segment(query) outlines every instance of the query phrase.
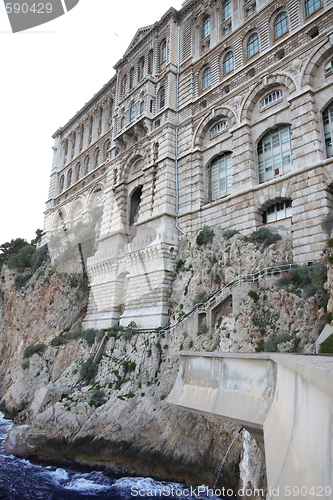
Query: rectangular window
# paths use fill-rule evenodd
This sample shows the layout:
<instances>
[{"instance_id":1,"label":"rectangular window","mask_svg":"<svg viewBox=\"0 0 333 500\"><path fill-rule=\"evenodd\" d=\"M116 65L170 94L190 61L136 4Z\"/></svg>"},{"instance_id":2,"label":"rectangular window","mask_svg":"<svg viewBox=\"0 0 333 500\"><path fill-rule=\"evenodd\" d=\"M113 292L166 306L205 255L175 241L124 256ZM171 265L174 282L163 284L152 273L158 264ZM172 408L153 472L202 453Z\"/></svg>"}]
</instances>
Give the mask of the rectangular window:
<instances>
[{"instance_id":1,"label":"rectangular window","mask_svg":"<svg viewBox=\"0 0 333 500\"><path fill-rule=\"evenodd\" d=\"M308 16L310 15L322 6L322 0L306 0L305 3L305 8L306 16Z\"/></svg>"},{"instance_id":2,"label":"rectangular window","mask_svg":"<svg viewBox=\"0 0 333 500\"><path fill-rule=\"evenodd\" d=\"M141 101L140 104L140 114L143 114L144 112L144 101Z\"/></svg>"}]
</instances>

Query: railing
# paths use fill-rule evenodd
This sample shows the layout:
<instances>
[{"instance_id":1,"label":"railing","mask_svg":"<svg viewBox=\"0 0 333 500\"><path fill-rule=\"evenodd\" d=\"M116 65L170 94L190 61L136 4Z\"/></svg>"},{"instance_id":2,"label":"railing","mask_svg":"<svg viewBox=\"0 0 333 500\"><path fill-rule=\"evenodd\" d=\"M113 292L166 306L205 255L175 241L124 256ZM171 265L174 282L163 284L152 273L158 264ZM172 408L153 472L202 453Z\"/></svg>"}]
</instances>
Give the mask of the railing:
<instances>
[{"instance_id":1,"label":"railing","mask_svg":"<svg viewBox=\"0 0 333 500\"><path fill-rule=\"evenodd\" d=\"M248 282L255 282L267 277L280 275L282 273L288 273L292 268L296 267L312 265L307 262L299 264L294 263L278 265L264 268L252 274L238 275L226 285L220 289L211 296L203 303L197 303L175 323L164 328L160 331L171 331L179 325L196 311L200 308L204 309L206 311L210 309L219 301L230 294L230 290L241 283Z\"/></svg>"}]
</instances>

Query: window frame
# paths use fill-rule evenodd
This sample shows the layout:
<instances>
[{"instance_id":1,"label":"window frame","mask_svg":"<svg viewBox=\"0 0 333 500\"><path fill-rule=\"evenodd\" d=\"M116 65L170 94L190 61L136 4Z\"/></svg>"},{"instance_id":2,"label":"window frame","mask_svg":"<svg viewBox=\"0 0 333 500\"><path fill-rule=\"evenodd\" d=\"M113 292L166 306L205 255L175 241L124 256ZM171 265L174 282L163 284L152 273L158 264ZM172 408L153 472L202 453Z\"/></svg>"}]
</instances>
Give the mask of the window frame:
<instances>
[{"instance_id":1,"label":"window frame","mask_svg":"<svg viewBox=\"0 0 333 500\"><path fill-rule=\"evenodd\" d=\"M256 54L260 52L260 41L259 34L258 32L254 32L248 37L246 45L247 52L247 59L251 58ZM257 50L253 51L252 50L257 47ZM254 39L257 43L255 45Z\"/></svg>"},{"instance_id":2,"label":"window frame","mask_svg":"<svg viewBox=\"0 0 333 500\"><path fill-rule=\"evenodd\" d=\"M324 110L322 113L323 126L324 132L325 150L327 159L333 157L333 147L332 143L333 137L333 102L331 102ZM325 115L326 115L327 113L327 119ZM326 124L325 121L325 117L326 119Z\"/></svg>"},{"instance_id":3,"label":"window frame","mask_svg":"<svg viewBox=\"0 0 333 500\"><path fill-rule=\"evenodd\" d=\"M208 66L203 69L201 79L202 90L204 90L210 86L211 84L211 70L210 66Z\"/></svg>"},{"instance_id":4,"label":"window frame","mask_svg":"<svg viewBox=\"0 0 333 500\"><path fill-rule=\"evenodd\" d=\"M307 18L313 14L323 6L323 1L321 0L305 0L304 5L305 17ZM310 11L310 7L311 8L316 6L316 4L320 4L320 5Z\"/></svg>"},{"instance_id":5,"label":"window frame","mask_svg":"<svg viewBox=\"0 0 333 500\"><path fill-rule=\"evenodd\" d=\"M272 90L272 91L266 94L264 98L260 101L260 110L264 109L270 106L283 99L283 90L279 88L279 89ZM265 103L267 98L269 102ZM272 96L271 100L269 100L270 96Z\"/></svg>"},{"instance_id":6,"label":"window frame","mask_svg":"<svg viewBox=\"0 0 333 500\"><path fill-rule=\"evenodd\" d=\"M202 20L202 40L210 35L210 15L206 13L203 17Z\"/></svg>"},{"instance_id":7,"label":"window frame","mask_svg":"<svg viewBox=\"0 0 333 500\"><path fill-rule=\"evenodd\" d=\"M223 75L225 75L234 70L234 55L232 50L228 50L230 51L227 51L223 58L222 68L223 70ZM232 61L232 68L230 62L230 61L231 59ZM232 56L227 58L227 56ZM228 67L227 65L228 63Z\"/></svg>"},{"instance_id":8,"label":"window frame","mask_svg":"<svg viewBox=\"0 0 333 500\"><path fill-rule=\"evenodd\" d=\"M165 88L163 88L160 90L159 101L159 109L162 109L165 105Z\"/></svg>"},{"instance_id":9,"label":"window frame","mask_svg":"<svg viewBox=\"0 0 333 500\"><path fill-rule=\"evenodd\" d=\"M133 100L130 106L129 115L129 121L130 123L134 121L135 120L136 110L136 104Z\"/></svg>"},{"instance_id":10,"label":"window frame","mask_svg":"<svg viewBox=\"0 0 333 500\"><path fill-rule=\"evenodd\" d=\"M98 148L95 153L95 168L98 164L99 166L100 158L100 149Z\"/></svg>"},{"instance_id":11,"label":"window frame","mask_svg":"<svg viewBox=\"0 0 333 500\"><path fill-rule=\"evenodd\" d=\"M210 162L208 167L209 173L209 188L210 192L208 193L210 201L213 202L219 200L228 196L231 194L232 182L232 151L226 151L213 158ZM215 173L213 168L217 166L217 170L215 169ZM216 197L214 194L215 190L217 192ZM224 176L220 174L224 172Z\"/></svg>"},{"instance_id":12,"label":"window frame","mask_svg":"<svg viewBox=\"0 0 333 500\"><path fill-rule=\"evenodd\" d=\"M127 87L127 76L125 75L122 80L122 86L121 90L122 96L125 96L126 95Z\"/></svg>"},{"instance_id":13,"label":"window frame","mask_svg":"<svg viewBox=\"0 0 333 500\"><path fill-rule=\"evenodd\" d=\"M284 199L279 202L276 202L270 205L263 213L263 220L264 224L268 224L276 222L292 217L292 199ZM283 217L279 216L279 213L284 215Z\"/></svg>"},{"instance_id":14,"label":"window frame","mask_svg":"<svg viewBox=\"0 0 333 500\"><path fill-rule=\"evenodd\" d=\"M165 38L161 43L160 54L160 63L162 64L166 62L167 58L167 43Z\"/></svg>"},{"instance_id":15,"label":"window frame","mask_svg":"<svg viewBox=\"0 0 333 500\"><path fill-rule=\"evenodd\" d=\"M285 34L289 32L289 20L287 11L282 11L276 16L273 22L273 35L274 41L276 40ZM277 31L277 27L278 23L282 24L283 22L284 21L279 21L279 17L280 18L284 15L286 16L283 18L287 20L286 27L286 29L278 34Z\"/></svg>"},{"instance_id":16,"label":"window frame","mask_svg":"<svg viewBox=\"0 0 333 500\"><path fill-rule=\"evenodd\" d=\"M224 22L231 18L232 16L232 11L231 0L224 0L222 4L222 22Z\"/></svg>"},{"instance_id":17,"label":"window frame","mask_svg":"<svg viewBox=\"0 0 333 500\"><path fill-rule=\"evenodd\" d=\"M292 133L290 125L282 125L267 131L257 143L258 180L260 185L286 175L292 171L292 166L293 162L292 157ZM288 130L288 137L284 134ZM279 136L277 141L277 135Z\"/></svg>"}]
</instances>

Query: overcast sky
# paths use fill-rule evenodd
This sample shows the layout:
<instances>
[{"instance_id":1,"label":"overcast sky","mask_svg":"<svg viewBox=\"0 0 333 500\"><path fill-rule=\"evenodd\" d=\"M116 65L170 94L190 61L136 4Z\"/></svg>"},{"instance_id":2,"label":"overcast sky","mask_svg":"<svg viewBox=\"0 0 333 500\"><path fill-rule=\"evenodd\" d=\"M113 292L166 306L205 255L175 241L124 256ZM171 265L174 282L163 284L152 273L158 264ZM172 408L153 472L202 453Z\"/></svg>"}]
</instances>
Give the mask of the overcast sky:
<instances>
[{"instance_id":1,"label":"overcast sky","mask_svg":"<svg viewBox=\"0 0 333 500\"><path fill-rule=\"evenodd\" d=\"M53 133L67 122L114 74L113 66L122 56L135 34L138 28L154 23L172 6L180 10L182 0L127 0L123 2L112 0L80 0L77 6L61 17L39 27L13 34L4 7L4 3L0 0L1 77L0 81L1 97L0 142L1 147L0 244L18 237L23 237L29 241L34 237L36 228L43 228L43 214L48 193L48 185L52 159Z\"/></svg>"}]
</instances>

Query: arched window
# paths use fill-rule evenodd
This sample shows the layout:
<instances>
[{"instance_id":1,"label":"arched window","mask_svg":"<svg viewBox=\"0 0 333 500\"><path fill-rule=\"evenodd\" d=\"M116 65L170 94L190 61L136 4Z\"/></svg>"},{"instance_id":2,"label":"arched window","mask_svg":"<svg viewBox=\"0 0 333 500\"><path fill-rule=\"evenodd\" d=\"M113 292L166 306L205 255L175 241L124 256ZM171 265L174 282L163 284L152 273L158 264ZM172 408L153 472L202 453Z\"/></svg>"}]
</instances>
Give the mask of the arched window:
<instances>
[{"instance_id":1,"label":"arched window","mask_svg":"<svg viewBox=\"0 0 333 500\"><path fill-rule=\"evenodd\" d=\"M221 121L216 124L210 129L210 136L213 137L219 133L220 132L227 129L227 122L225 121Z\"/></svg>"},{"instance_id":2,"label":"arched window","mask_svg":"<svg viewBox=\"0 0 333 500\"><path fill-rule=\"evenodd\" d=\"M142 186L138 186L134 191L131 197L130 212L130 218L129 222L131 226L132 225L138 220L140 207L142 192Z\"/></svg>"},{"instance_id":3,"label":"arched window","mask_svg":"<svg viewBox=\"0 0 333 500\"><path fill-rule=\"evenodd\" d=\"M95 154L95 165L96 167L99 163L100 159L100 151L98 148Z\"/></svg>"},{"instance_id":4,"label":"arched window","mask_svg":"<svg viewBox=\"0 0 333 500\"><path fill-rule=\"evenodd\" d=\"M164 107L165 103L165 89L163 89L165 88L161 89L160 94L160 100L159 105L160 103L160 109Z\"/></svg>"},{"instance_id":5,"label":"arched window","mask_svg":"<svg viewBox=\"0 0 333 500\"><path fill-rule=\"evenodd\" d=\"M283 93L281 89L271 92L265 96L265 97L261 102L261 108L268 106L270 104L271 104L280 99L282 99L283 95Z\"/></svg>"},{"instance_id":6,"label":"arched window","mask_svg":"<svg viewBox=\"0 0 333 500\"><path fill-rule=\"evenodd\" d=\"M85 173L87 174L90 170L90 157L88 157L86 158L85 167Z\"/></svg>"},{"instance_id":7,"label":"arched window","mask_svg":"<svg viewBox=\"0 0 333 500\"><path fill-rule=\"evenodd\" d=\"M274 39L276 39L283 35L284 33L288 32L289 27L288 26L288 16L286 12L282 12L275 18L274 23Z\"/></svg>"},{"instance_id":8,"label":"arched window","mask_svg":"<svg viewBox=\"0 0 333 500\"><path fill-rule=\"evenodd\" d=\"M231 17L231 0L224 0L222 4L222 20L225 21Z\"/></svg>"},{"instance_id":9,"label":"arched window","mask_svg":"<svg viewBox=\"0 0 333 500\"><path fill-rule=\"evenodd\" d=\"M273 204L263 213L263 223L269 223L284 219L292 216L292 200L283 200L283 201Z\"/></svg>"},{"instance_id":10,"label":"arched window","mask_svg":"<svg viewBox=\"0 0 333 500\"><path fill-rule=\"evenodd\" d=\"M211 83L211 71L210 67L206 67L202 74L202 89L204 89L208 87Z\"/></svg>"},{"instance_id":11,"label":"arched window","mask_svg":"<svg viewBox=\"0 0 333 500\"><path fill-rule=\"evenodd\" d=\"M141 158L135 162L132 167L133 172L135 172L139 170L143 167L144 163L144 160Z\"/></svg>"},{"instance_id":12,"label":"arched window","mask_svg":"<svg viewBox=\"0 0 333 500\"><path fill-rule=\"evenodd\" d=\"M324 130L325 138L326 152L327 158L329 158L333 157L332 139L333 137L333 104L332 104L328 107L327 107L323 113Z\"/></svg>"},{"instance_id":13,"label":"arched window","mask_svg":"<svg viewBox=\"0 0 333 500\"><path fill-rule=\"evenodd\" d=\"M143 79L144 75L144 57L141 57L139 61L138 68L138 80L141 81Z\"/></svg>"},{"instance_id":14,"label":"arched window","mask_svg":"<svg viewBox=\"0 0 333 500\"><path fill-rule=\"evenodd\" d=\"M76 167L76 180L79 180L80 179L81 171L81 165L79 162Z\"/></svg>"},{"instance_id":15,"label":"arched window","mask_svg":"<svg viewBox=\"0 0 333 500\"><path fill-rule=\"evenodd\" d=\"M153 50L150 50L148 54L148 74L152 74L153 68Z\"/></svg>"},{"instance_id":16,"label":"arched window","mask_svg":"<svg viewBox=\"0 0 333 500\"><path fill-rule=\"evenodd\" d=\"M68 172L67 181L67 186L70 187L72 183L72 170L71 168Z\"/></svg>"},{"instance_id":17,"label":"arched window","mask_svg":"<svg viewBox=\"0 0 333 500\"><path fill-rule=\"evenodd\" d=\"M136 106L134 101L131 103L129 117L129 121L132 122L135 118Z\"/></svg>"},{"instance_id":18,"label":"arched window","mask_svg":"<svg viewBox=\"0 0 333 500\"><path fill-rule=\"evenodd\" d=\"M231 152L227 152L214 159L210 165L211 173L211 197L212 201L226 196L231 193L232 179L232 174L231 170L232 166L232 156Z\"/></svg>"},{"instance_id":19,"label":"arched window","mask_svg":"<svg viewBox=\"0 0 333 500\"><path fill-rule=\"evenodd\" d=\"M130 71L130 77L129 84L129 88L132 89L134 80L134 68L132 67Z\"/></svg>"},{"instance_id":20,"label":"arched window","mask_svg":"<svg viewBox=\"0 0 333 500\"><path fill-rule=\"evenodd\" d=\"M247 42L247 57L249 58L258 52L259 52L259 37L258 33L253 33L249 38Z\"/></svg>"},{"instance_id":21,"label":"arched window","mask_svg":"<svg viewBox=\"0 0 333 500\"><path fill-rule=\"evenodd\" d=\"M202 26L202 38L204 38L210 35L210 17L208 14L203 17Z\"/></svg>"},{"instance_id":22,"label":"arched window","mask_svg":"<svg viewBox=\"0 0 333 500\"><path fill-rule=\"evenodd\" d=\"M233 70L234 68L234 58L233 53L234 52L230 51L224 56L223 63L223 73L224 75Z\"/></svg>"},{"instance_id":23,"label":"arched window","mask_svg":"<svg viewBox=\"0 0 333 500\"><path fill-rule=\"evenodd\" d=\"M310 15L322 6L322 0L305 0L305 11L306 17Z\"/></svg>"},{"instance_id":24,"label":"arched window","mask_svg":"<svg viewBox=\"0 0 333 500\"><path fill-rule=\"evenodd\" d=\"M111 141L109 141L111 140L107 141L105 148L105 156L106 158L110 157L111 153Z\"/></svg>"},{"instance_id":25,"label":"arched window","mask_svg":"<svg viewBox=\"0 0 333 500\"><path fill-rule=\"evenodd\" d=\"M62 192L64 188L64 185L65 179L63 174L60 178L60 193Z\"/></svg>"},{"instance_id":26,"label":"arched window","mask_svg":"<svg viewBox=\"0 0 333 500\"><path fill-rule=\"evenodd\" d=\"M126 93L127 83L127 78L125 75L122 82L122 95L123 97Z\"/></svg>"},{"instance_id":27,"label":"arched window","mask_svg":"<svg viewBox=\"0 0 333 500\"><path fill-rule=\"evenodd\" d=\"M162 63L166 62L166 48L167 50L166 40L163 40L161 46L161 55L160 62Z\"/></svg>"},{"instance_id":28,"label":"arched window","mask_svg":"<svg viewBox=\"0 0 333 500\"><path fill-rule=\"evenodd\" d=\"M291 147L291 134L289 125L269 131L261 140L260 140L257 147L258 157L259 179L259 183L263 183L286 174L291 171L292 162L291 157L292 152Z\"/></svg>"}]
</instances>

